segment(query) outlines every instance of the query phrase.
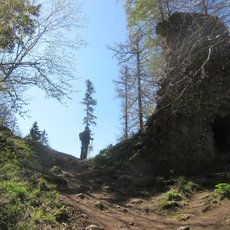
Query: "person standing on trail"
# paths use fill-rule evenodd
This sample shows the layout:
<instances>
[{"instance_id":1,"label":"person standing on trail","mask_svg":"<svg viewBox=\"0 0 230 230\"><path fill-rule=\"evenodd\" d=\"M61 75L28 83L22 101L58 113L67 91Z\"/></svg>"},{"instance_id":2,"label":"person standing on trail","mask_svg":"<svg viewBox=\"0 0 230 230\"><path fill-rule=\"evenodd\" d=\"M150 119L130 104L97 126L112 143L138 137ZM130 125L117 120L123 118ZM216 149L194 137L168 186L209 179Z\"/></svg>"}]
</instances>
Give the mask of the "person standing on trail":
<instances>
[{"instance_id":1,"label":"person standing on trail","mask_svg":"<svg viewBox=\"0 0 230 230\"><path fill-rule=\"evenodd\" d=\"M81 141L81 152L80 159L82 160L87 158L88 148L90 141L91 140L93 140L93 138L91 138L90 133L89 127L87 126L86 126L84 131L79 134L79 138Z\"/></svg>"}]
</instances>

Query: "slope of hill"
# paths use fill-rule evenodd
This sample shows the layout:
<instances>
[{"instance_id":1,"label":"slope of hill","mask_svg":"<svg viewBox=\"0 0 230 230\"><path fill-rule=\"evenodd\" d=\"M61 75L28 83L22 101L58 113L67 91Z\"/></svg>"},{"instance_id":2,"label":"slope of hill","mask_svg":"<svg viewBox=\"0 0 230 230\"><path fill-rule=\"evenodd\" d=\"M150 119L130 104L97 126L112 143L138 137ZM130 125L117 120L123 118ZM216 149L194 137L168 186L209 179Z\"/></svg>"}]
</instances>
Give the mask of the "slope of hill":
<instances>
[{"instance_id":1,"label":"slope of hill","mask_svg":"<svg viewBox=\"0 0 230 230\"><path fill-rule=\"evenodd\" d=\"M90 230L105 229L137 229L141 230L156 229L229 229L230 225L229 213L230 209L230 177L229 168L222 168L221 171L210 172L205 175L195 176L191 178L170 176L166 177L156 177L147 174L145 161L133 164L132 156L128 156L131 140L123 144L119 144L103 151L95 159L82 161L67 154L61 153L33 142L29 142L15 136L7 130L1 129L0 134L1 157L0 166L0 189L1 193L0 202L0 229L86 229Z\"/></svg>"}]
</instances>

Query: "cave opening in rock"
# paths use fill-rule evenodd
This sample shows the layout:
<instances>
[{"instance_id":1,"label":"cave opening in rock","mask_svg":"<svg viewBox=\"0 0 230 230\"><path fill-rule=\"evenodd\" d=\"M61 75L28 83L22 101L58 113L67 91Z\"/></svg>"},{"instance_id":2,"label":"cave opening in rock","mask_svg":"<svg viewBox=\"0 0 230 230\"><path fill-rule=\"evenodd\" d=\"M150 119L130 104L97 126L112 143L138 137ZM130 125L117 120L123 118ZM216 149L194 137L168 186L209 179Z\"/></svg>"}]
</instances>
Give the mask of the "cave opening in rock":
<instances>
[{"instance_id":1,"label":"cave opening in rock","mask_svg":"<svg viewBox=\"0 0 230 230\"><path fill-rule=\"evenodd\" d=\"M216 117L212 126L213 134L214 136L215 146L220 152L225 153L230 153L230 116L225 116L227 117Z\"/></svg>"}]
</instances>

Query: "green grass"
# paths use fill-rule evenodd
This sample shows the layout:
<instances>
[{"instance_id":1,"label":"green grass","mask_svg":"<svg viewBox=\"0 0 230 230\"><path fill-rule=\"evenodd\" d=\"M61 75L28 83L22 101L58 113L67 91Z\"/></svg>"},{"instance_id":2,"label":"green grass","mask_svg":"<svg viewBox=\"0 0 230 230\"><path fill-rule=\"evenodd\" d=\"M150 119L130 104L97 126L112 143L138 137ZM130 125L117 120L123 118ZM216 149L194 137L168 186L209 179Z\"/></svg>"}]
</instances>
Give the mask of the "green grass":
<instances>
[{"instance_id":1,"label":"green grass","mask_svg":"<svg viewBox=\"0 0 230 230\"><path fill-rule=\"evenodd\" d=\"M219 183L221 184L217 184L215 187L214 193L215 193L220 196L220 198L221 200L225 198L230 199L230 184L224 183Z\"/></svg>"},{"instance_id":2,"label":"green grass","mask_svg":"<svg viewBox=\"0 0 230 230\"><path fill-rule=\"evenodd\" d=\"M172 188L162 195L157 208L160 210L174 210L185 204L188 200L188 199L195 191L199 190L199 186L195 183L191 181L189 181L185 178L184 177L180 177L176 180L176 184Z\"/></svg>"},{"instance_id":3,"label":"green grass","mask_svg":"<svg viewBox=\"0 0 230 230\"><path fill-rule=\"evenodd\" d=\"M6 224L9 229L43 229L47 226L51 226L53 229L58 228L60 219L58 219L59 214L65 212L65 207L60 203L58 193L55 185L51 184L45 179L45 175L42 174L42 166L36 161L36 153L32 151L29 145L22 139L12 136L7 136L0 132L0 190L1 194L0 201L0 223Z\"/></svg>"},{"instance_id":4,"label":"green grass","mask_svg":"<svg viewBox=\"0 0 230 230\"><path fill-rule=\"evenodd\" d=\"M216 185L215 186L214 191L211 193L209 195L206 202L206 205L208 209L211 209L219 205L223 199L230 199L230 184L226 183L220 183Z\"/></svg>"}]
</instances>

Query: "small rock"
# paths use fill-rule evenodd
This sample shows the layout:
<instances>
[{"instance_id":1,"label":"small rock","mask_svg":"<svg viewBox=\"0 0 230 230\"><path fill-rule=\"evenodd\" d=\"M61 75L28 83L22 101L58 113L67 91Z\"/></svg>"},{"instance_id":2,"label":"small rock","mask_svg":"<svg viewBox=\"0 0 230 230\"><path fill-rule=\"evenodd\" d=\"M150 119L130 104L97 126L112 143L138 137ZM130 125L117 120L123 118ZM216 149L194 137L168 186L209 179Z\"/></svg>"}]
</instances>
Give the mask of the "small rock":
<instances>
[{"instance_id":1,"label":"small rock","mask_svg":"<svg viewBox=\"0 0 230 230\"><path fill-rule=\"evenodd\" d=\"M129 223L131 224L129 225L134 226L134 222L133 221Z\"/></svg>"},{"instance_id":2,"label":"small rock","mask_svg":"<svg viewBox=\"0 0 230 230\"><path fill-rule=\"evenodd\" d=\"M128 210L124 208L123 211L125 213L129 212L128 211Z\"/></svg>"},{"instance_id":3,"label":"small rock","mask_svg":"<svg viewBox=\"0 0 230 230\"><path fill-rule=\"evenodd\" d=\"M84 199L85 197L83 193L79 193L78 195L77 193L77 197L81 199Z\"/></svg>"},{"instance_id":4,"label":"small rock","mask_svg":"<svg viewBox=\"0 0 230 230\"><path fill-rule=\"evenodd\" d=\"M190 230L190 227L186 226L181 226L183 227L179 227L178 230Z\"/></svg>"},{"instance_id":5,"label":"small rock","mask_svg":"<svg viewBox=\"0 0 230 230\"><path fill-rule=\"evenodd\" d=\"M88 226L84 229L87 230L102 230L104 229L96 225L91 225L89 226Z\"/></svg>"},{"instance_id":6,"label":"small rock","mask_svg":"<svg viewBox=\"0 0 230 230\"><path fill-rule=\"evenodd\" d=\"M190 217L190 215L185 214L181 214L183 215L180 215L180 219L183 221L185 221L189 219Z\"/></svg>"},{"instance_id":7,"label":"small rock","mask_svg":"<svg viewBox=\"0 0 230 230\"><path fill-rule=\"evenodd\" d=\"M85 214L81 214L80 217L84 219L88 219L88 216Z\"/></svg>"},{"instance_id":8,"label":"small rock","mask_svg":"<svg viewBox=\"0 0 230 230\"><path fill-rule=\"evenodd\" d=\"M133 200L131 203L135 204L139 204L143 203L143 200L139 199L135 199L137 200Z\"/></svg>"},{"instance_id":9,"label":"small rock","mask_svg":"<svg viewBox=\"0 0 230 230\"><path fill-rule=\"evenodd\" d=\"M209 208L211 207L207 206L203 208L202 211L203 212L207 212L207 211L211 209Z\"/></svg>"},{"instance_id":10,"label":"small rock","mask_svg":"<svg viewBox=\"0 0 230 230\"><path fill-rule=\"evenodd\" d=\"M111 188L111 187L107 185L108 186L104 186L105 191L106 190L110 190Z\"/></svg>"}]
</instances>

